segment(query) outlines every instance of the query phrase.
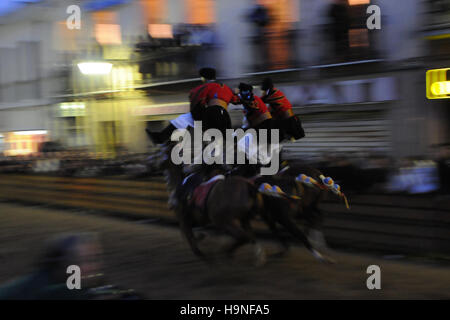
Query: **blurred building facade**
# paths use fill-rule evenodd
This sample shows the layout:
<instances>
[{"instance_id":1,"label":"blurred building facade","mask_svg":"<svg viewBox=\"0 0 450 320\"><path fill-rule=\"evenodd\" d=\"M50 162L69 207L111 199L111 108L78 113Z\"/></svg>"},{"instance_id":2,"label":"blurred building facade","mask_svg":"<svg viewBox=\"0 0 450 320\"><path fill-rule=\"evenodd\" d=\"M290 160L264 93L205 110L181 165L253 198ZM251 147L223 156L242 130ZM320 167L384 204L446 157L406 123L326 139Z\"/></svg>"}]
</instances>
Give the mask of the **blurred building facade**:
<instances>
[{"instance_id":1,"label":"blurred building facade","mask_svg":"<svg viewBox=\"0 0 450 320\"><path fill-rule=\"evenodd\" d=\"M448 67L447 11L436 7L436 1L412 0L357 0L341 1L319 0L230 0L224 1L202 0L128 0L90 1L42 0L27 5L16 11L0 17L0 148L8 155L28 154L37 151L39 143L46 140L59 141L67 147L90 150L112 158L121 149L144 153L149 145L144 132L146 125L163 126L161 122L187 110L187 92L196 82L198 67L214 66L230 85L236 85L241 77L255 84L270 73L292 101L305 124L309 136L286 148L294 156L316 156L332 152L351 153L376 151L397 157L428 155L431 145L448 142L450 138L448 127L449 111L446 101L428 101L425 97L425 70L430 67ZM77 68L80 62L106 62L112 64L112 70L104 75L85 75ZM381 30L367 30L367 9L373 3L381 8ZM70 14L66 10L71 4L81 7L81 29L69 29L66 22Z\"/></svg>"}]
</instances>

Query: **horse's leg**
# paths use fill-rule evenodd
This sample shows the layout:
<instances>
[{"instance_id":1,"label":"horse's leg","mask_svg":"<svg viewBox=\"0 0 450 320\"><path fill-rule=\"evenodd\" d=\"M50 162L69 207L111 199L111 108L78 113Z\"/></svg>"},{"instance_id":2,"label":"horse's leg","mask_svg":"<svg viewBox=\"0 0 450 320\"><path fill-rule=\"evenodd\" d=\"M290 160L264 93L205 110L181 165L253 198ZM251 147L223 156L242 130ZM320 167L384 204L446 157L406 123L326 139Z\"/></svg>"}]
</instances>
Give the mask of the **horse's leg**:
<instances>
[{"instance_id":1,"label":"horse's leg","mask_svg":"<svg viewBox=\"0 0 450 320\"><path fill-rule=\"evenodd\" d=\"M247 218L243 219L240 220L240 221L242 229L253 236L251 227L250 220Z\"/></svg>"},{"instance_id":2,"label":"horse's leg","mask_svg":"<svg viewBox=\"0 0 450 320\"><path fill-rule=\"evenodd\" d=\"M289 243L288 242L277 227L275 221L265 213L262 213L261 216L268 226L271 231L280 242L284 250L280 253L283 254L288 251L289 247Z\"/></svg>"},{"instance_id":3,"label":"horse's leg","mask_svg":"<svg viewBox=\"0 0 450 320\"><path fill-rule=\"evenodd\" d=\"M313 243L315 247L323 249L328 249L323 232L323 213L316 204L311 210L311 217L307 220L306 227L306 231L308 238Z\"/></svg>"},{"instance_id":4,"label":"horse's leg","mask_svg":"<svg viewBox=\"0 0 450 320\"><path fill-rule=\"evenodd\" d=\"M323 199L326 194L322 190L318 193L314 193L312 199L309 203L309 205L304 208L304 216L306 220L306 234L308 238L313 244L314 247L327 250L327 246L322 232L323 226L323 222L324 218L323 213L319 208L319 204Z\"/></svg>"},{"instance_id":5,"label":"horse's leg","mask_svg":"<svg viewBox=\"0 0 450 320\"><path fill-rule=\"evenodd\" d=\"M280 206L279 199L274 198L271 196L263 195L264 203L264 207L260 208L259 214L266 223L271 231L280 242L285 250L281 252L281 254L285 253L289 248L289 244L286 237L282 235L281 231L277 228L275 216L277 216L277 212L285 210L286 208Z\"/></svg>"},{"instance_id":6,"label":"horse's leg","mask_svg":"<svg viewBox=\"0 0 450 320\"><path fill-rule=\"evenodd\" d=\"M223 227L223 229L233 237L235 241L226 251L229 256L232 256L235 251L240 247L248 243L250 243L254 245L256 260L256 264L257 266L265 264L266 258L264 248L255 240L254 236L246 232L243 228L240 227L233 221ZM244 220L240 222L243 223L246 229L250 227L249 222ZM245 224L248 223L248 225Z\"/></svg>"},{"instance_id":7,"label":"horse's leg","mask_svg":"<svg viewBox=\"0 0 450 320\"><path fill-rule=\"evenodd\" d=\"M235 251L240 247L246 244L247 243L253 243L254 241L255 240L240 227L234 222L230 222L230 223L222 227L225 232L235 239L235 241L226 249L226 253L230 256L232 256Z\"/></svg>"},{"instance_id":8,"label":"horse's leg","mask_svg":"<svg viewBox=\"0 0 450 320\"><path fill-rule=\"evenodd\" d=\"M191 248L191 249L196 256L204 258L205 256L203 252L201 252L197 245L196 239L193 232L192 227L192 211L187 208L188 207L183 206L179 206L176 211L177 216L180 224L180 229L182 233L186 239Z\"/></svg>"},{"instance_id":9,"label":"horse's leg","mask_svg":"<svg viewBox=\"0 0 450 320\"><path fill-rule=\"evenodd\" d=\"M331 263L335 262L331 259L326 257L314 248L308 239L305 235L295 224L289 217L285 212L281 211L278 216L280 224L284 226L287 230L299 240L303 242L306 248L312 253L314 257L324 262Z\"/></svg>"}]
</instances>

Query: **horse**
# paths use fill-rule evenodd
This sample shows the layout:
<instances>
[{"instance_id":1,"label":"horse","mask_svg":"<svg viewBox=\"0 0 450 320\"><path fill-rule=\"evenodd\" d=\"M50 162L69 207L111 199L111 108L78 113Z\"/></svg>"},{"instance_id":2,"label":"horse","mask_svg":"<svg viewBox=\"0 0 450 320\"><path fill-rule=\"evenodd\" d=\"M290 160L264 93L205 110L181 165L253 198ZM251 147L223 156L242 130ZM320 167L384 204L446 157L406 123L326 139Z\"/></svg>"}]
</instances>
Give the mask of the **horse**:
<instances>
[{"instance_id":1,"label":"horse","mask_svg":"<svg viewBox=\"0 0 450 320\"><path fill-rule=\"evenodd\" d=\"M250 221L259 210L258 208L260 199L257 195L257 189L247 180L241 177L229 177L216 181L210 190L204 206L204 214L200 213L199 210L184 197L180 197L177 191L182 185L184 178L183 166L174 164L168 156L163 160L163 165L168 188L172 193L171 197L176 198L173 207L175 213L180 225L180 230L187 241L193 253L204 260L209 260L199 248L193 232L193 225L196 217L200 216L200 224L205 225L209 223L233 237L235 241L227 248L226 252L230 256L240 247L248 243L253 244L257 265L264 264L266 257L265 251L251 231ZM208 178L220 172L219 170L214 170L208 173ZM166 155L170 155L171 147L169 146L165 151Z\"/></svg>"}]
</instances>

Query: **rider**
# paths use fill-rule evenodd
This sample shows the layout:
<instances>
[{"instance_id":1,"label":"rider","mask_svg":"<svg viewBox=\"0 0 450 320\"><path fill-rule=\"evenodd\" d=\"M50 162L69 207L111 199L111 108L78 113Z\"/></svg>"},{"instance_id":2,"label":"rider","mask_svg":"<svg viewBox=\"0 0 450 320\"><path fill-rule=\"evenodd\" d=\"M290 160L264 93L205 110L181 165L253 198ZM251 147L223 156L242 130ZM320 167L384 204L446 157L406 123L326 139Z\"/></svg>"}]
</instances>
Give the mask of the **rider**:
<instances>
[{"instance_id":1,"label":"rider","mask_svg":"<svg viewBox=\"0 0 450 320\"><path fill-rule=\"evenodd\" d=\"M239 104L239 97L235 95L231 89L224 84L217 82L216 77L216 70L212 68L203 68L199 70L199 74L203 83L191 90L189 95L190 105L190 112L179 116L175 119L171 120L169 125L160 132L154 132L146 131L155 143L163 143L170 140L171 134L177 129L184 129L194 126L194 121L202 121L202 126L203 130L214 128L219 129L224 135L226 129L231 128L231 121L227 109L229 103Z\"/></svg>"},{"instance_id":2,"label":"rider","mask_svg":"<svg viewBox=\"0 0 450 320\"><path fill-rule=\"evenodd\" d=\"M288 99L285 96L283 92L276 88L275 88L271 78L265 78L262 83L261 88L264 93L261 100L270 105L270 111L274 119L273 123L274 127L280 129L280 140L284 140L286 138L292 137L296 140L303 138L305 135L300 119L293 113L292 106Z\"/></svg>"},{"instance_id":3,"label":"rider","mask_svg":"<svg viewBox=\"0 0 450 320\"><path fill-rule=\"evenodd\" d=\"M231 129L231 120L227 110L229 103L238 104L240 103L239 97L227 86L221 83L216 81L216 70L212 68L203 68L199 70L199 74L202 80L202 84L192 89L189 94L190 106L190 112L177 118L172 121L168 128L164 129L166 135L162 138L170 139L168 132L173 132L176 128L183 129L189 126L194 127L194 121L202 121L202 129L205 131L209 129L219 129L225 137L226 129ZM198 171L199 168L186 178L183 184L177 187L175 193L171 194L170 201L171 205L175 206L178 199L184 198L205 178L213 174L218 167L214 164L207 165L203 162L202 171Z\"/></svg>"},{"instance_id":4,"label":"rider","mask_svg":"<svg viewBox=\"0 0 450 320\"><path fill-rule=\"evenodd\" d=\"M266 143L271 143L272 117L265 103L258 96L253 94L253 88L250 84L240 83L239 88L239 93L240 101L244 107L245 118L248 124L248 127L256 130L256 136L259 142L261 135L260 129L266 129L267 137ZM262 155L254 153L260 149L257 147L248 149L238 142L238 148L243 149L249 158L257 157L257 161L261 161L263 159L258 157ZM253 165L248 163L245 167L248 175L255 175L260 164Z\"/></svg>"},{"instance_id":5,"label":"rider","mask_svg":"<svg viewBox=\"0 0 450 320\"><path fill-rule=\"evenodd\" d=\"M202 68L199 73L202 79L203 83L190 91L189 99L190 101L190 109L192 116L195 121L202 121L203 129L206 130L212 128L219 129L224 135L226 129L231 129L231 120L227 110L229 103L235 104L239 104L239 97L226 85L217 81L216 78L216 70L212 68Z\"/></svg>"}]
</instances>

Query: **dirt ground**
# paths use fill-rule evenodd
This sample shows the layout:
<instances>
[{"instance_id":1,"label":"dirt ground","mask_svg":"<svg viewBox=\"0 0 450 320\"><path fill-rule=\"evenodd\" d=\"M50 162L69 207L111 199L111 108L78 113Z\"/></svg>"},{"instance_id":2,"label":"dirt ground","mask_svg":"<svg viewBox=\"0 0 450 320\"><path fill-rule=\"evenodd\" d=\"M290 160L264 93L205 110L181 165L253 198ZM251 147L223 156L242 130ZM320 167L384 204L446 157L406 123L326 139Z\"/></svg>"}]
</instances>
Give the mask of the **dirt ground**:
<instances>
[{"instance_id":1,"label":"dirt ground","mask_svg":"<svg viewBox=\"0 0 450 320\"><path fill-rule=\"evenodd\" d=\"M44 242L49 236L62 232L93 231L100 233L104 252L103 270L110 282L123 287L135 289L149 299L423 299L450 299L450 271L448 266L405 260L386 260L380 256L332 252L333 257L338 263L331 265L323 264L314 259L303 247L295 246L282 258L271 257L264 267L253 267L250 246L242 248L232 262L221 259L212 266L200 261L192 254L176 228L152 224L146 224L83 213L79 210L59 210L38 206L25 206L9 203L0 203L0 284L33 270L32 265ZM381 290L368 290L366 286L367 267L374 264L381 267ZM225 239L207 238L208 250L222 243ZM270 254L276 252L278 247L274 243L265 241L264 245Z\"/></svg>"}]
</instances>

